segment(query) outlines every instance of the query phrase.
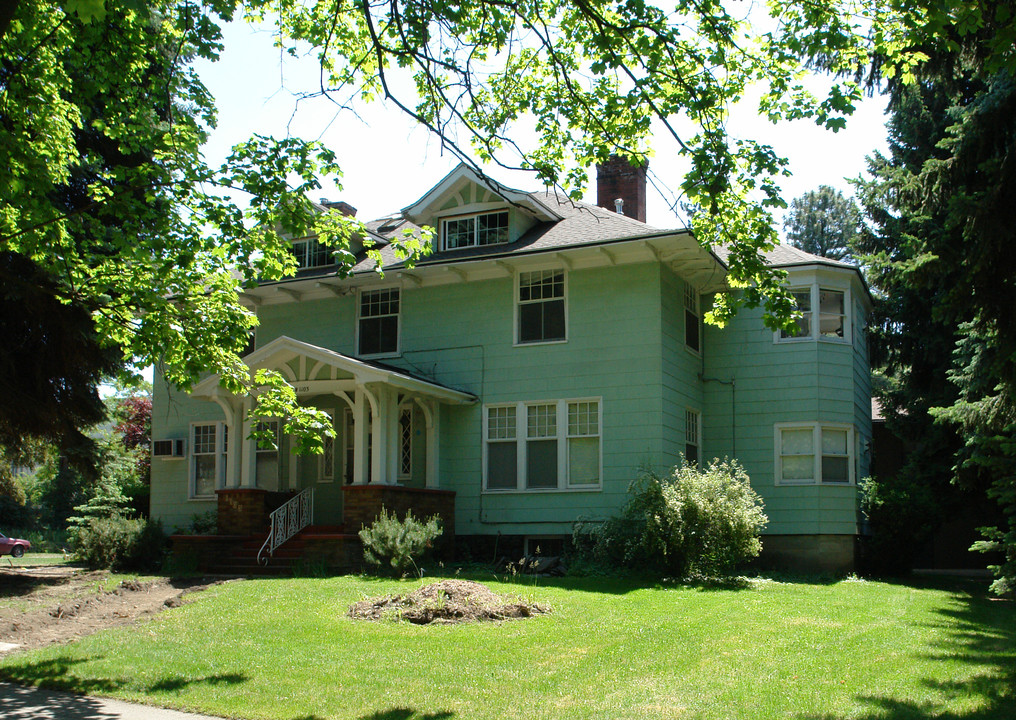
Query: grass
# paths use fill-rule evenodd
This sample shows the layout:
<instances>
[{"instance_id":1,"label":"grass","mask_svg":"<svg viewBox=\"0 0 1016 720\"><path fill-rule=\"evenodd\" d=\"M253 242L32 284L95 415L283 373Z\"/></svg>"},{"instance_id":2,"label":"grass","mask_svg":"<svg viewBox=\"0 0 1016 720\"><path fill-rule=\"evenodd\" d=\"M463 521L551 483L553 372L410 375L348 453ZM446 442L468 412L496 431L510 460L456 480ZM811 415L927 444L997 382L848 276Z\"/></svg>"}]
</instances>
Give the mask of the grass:
<instances>
[{"instance_id":1,"label":"grass","mask_svg":"<svg viewBox=\"0 0 1016 720\"><path fill-rule=\"evenodd\" d=\"M0 557L0 564L10 567L29 567L70 564L74 564L72 560L72 556L59 553L30 552L19 558L14 558L8 555Z\"/></svg>"},{"instance_id":2,"label":"grass","mask_svg":"<svg viewBox=\"0 0 1016 720\"><path fill-rule=\"evenodd\" d=\"M241 581L214 587L186 606L162 614L140 627L107 631L71 645L0 658L0 678L239 718L397 720L512 718L798 718L804 720L914 720L928 718L984 720L1016 717L1016 603L985 598L980 584L756 581L741 589L643 585L614 579L566 579L525 586L488 583L495 592L523 594L553 606L552 615L500 624L419 627L391 622L355 622L344 617L349 604L364 597L416 589L421 582L346 578Z\"/></svg>"}]
</instances>

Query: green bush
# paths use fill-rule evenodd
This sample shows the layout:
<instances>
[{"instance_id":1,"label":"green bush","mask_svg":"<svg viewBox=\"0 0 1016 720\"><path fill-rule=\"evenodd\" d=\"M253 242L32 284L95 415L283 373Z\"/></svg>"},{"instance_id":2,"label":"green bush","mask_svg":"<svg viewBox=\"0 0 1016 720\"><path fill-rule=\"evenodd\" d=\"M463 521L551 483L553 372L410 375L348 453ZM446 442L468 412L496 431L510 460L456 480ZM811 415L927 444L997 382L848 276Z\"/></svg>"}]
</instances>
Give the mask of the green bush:
<instances>
[{"instance_id":1,"label":"green bush","mask_svg":"<svg viewBox=\"0 0 1016 720\"><path fill-rule=\"evenodd\" d=\"M117 570L145 570L157 568L162 562L166 539L159 522L142 519L132 519L116 515L110 517L91 517L86 519L74 529L75 553L77 558L92 568L103 568Z\"/></svg>"},{"instance_id":2,"label":"green bush","mask_svg":"<svg viewBox=\"0 0 1016 720\"><path fill-rule=\"evenodd\" d=\"M415 566L442 533L440 518L436 514L423 523L408 512L404 520L399 520L396 515L382 508L381 514L369 528L365 527L359 531L359 536L362 541L365 561L381 569L390 568L395 574L403 574Z\"/></svg>"},{"instance_id":3,"label":"green bush","mask_svg":"<svg viewBox=\"0 0 1016 720\"><path fill-rule=\"evenodd\" d=\"M695 574L714 576L729 574L738 564L756 557L761 549L760 532L768 522L761 499L751 488L748 476L737 462L715 460L704 467L687 464L674 468L668 476L661 477L649 470L642 471L630 487L627 502L619 515L590 530L589 524L577 524L573 541L581 553L597 562L677 577Z\"/></svg>"}]
</instances>

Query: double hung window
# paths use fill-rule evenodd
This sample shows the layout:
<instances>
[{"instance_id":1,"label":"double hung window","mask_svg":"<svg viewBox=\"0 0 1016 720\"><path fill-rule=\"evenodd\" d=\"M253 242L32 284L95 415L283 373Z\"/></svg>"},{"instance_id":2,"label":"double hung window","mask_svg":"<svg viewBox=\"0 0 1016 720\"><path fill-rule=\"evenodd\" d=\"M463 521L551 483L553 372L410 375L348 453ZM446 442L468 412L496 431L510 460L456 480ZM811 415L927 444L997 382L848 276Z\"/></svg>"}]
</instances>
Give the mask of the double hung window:
<instances>
[{"instance_id":1,"label":"double hung window","mask_svg":"<svg viewBox=\"0 0 1016 720\"><path fill-rule=\"evenodd\" d=\"M853 428L848 425L810 423L806 424L781 424L776 426L776 484L823 484L844 485L853 483Z\"/></svg>"},{"instance_id":2,"label":"double hung window","mask_svg":"<svg viewBox=\"0 0 1016 720\"><path fill-rule=\"evenodd\" d=\"M686 285L684 294L685 322L685 338L686 346L691 350L697 353L701 351L699 298L698 294L691 285Z\"/></svg>"},{"instance_id":3,"label":"double hung window","mask_svg":"<svg viewBox=\"0 0 1016 720\"><path fill-rule=\"evenodd\" d=\"M191 498L202 498L213 497L216 489L224 486L226 471L226 458L228 447L228 428L223 422L192 425L190 485L189 494Z\"/></svg>"},{"instance_id":4,"label":"double hung window","mask_svg":"<svg viewBox=\"0 0 1016 720\"><path fill-rule=\"evenodd\" d=\"M841 341L847 338L849 319L847 311L849 299L846 291L823 288L817 285L792 289L791 293L795 301L800 316L793 331L780 330L778 340L783 341L823 339Z\"/></svg>"},{"instance_id":5,"label":"double hung window","mask_svg":"<svg viewBox=\"0 0 1016 720\"><path fill-rule=\"evenodd\" d=\"M509 211L499 211L491 213L486 213L469 216L446 219L441 222L441 233L444 250L452 250L470 247L479 247L507 243L509 239Z\"/></svg>"},{"instance_id":6,"label":"double hung window","mask_svg":"<svg viewBox=\"0 0 1016 720\"><path fill-rule=\"evenodd\" d=\"M484 408L485 490L554 490L596 488L601 484L601 433L600 400L592 399L491 405Z\"/></svg>"},{"instance_id":7,"label":"double hung window","mask_svg":"<svg viewBox=\"0 0 1016 720\"><path fill-rule=\"evenodd\" d=\"M686 409L685 414L685 459L688 464L698 464L700 457L700 423L701 417L699 412L694 410Z\"/></svg>"},{"instance_id":8,"label":"double hung window","mask_svg":"<svg viewBox=\"0 0 1016 720\"><path fill-rule=\"evenodd\" d=\"M517 312L518 330L517 342L521 344L564 341L566 337L566 285L565 272L561 270L544 270L532 272L523 272L518 274Z\"/></svg>"},{"instance_id":9,"label":"double hung window","mask_svg":"<svg viewBox=\"0 0 1016 720\"><path fill-rule=\"evenodd\" d=\"M400 288L386 288L375 290L365 290L361 292L358 310L358 351L360 355L397 354L399 346Z\"/></svg>"}]
</instances>

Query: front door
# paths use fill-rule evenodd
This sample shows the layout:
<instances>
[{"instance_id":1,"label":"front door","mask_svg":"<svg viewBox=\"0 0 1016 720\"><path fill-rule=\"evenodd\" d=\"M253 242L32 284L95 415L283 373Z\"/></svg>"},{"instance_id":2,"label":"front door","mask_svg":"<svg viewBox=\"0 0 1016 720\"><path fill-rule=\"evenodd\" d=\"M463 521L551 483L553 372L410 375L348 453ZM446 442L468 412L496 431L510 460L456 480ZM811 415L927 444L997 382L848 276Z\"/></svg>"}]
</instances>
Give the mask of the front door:
<instances>
[{"instance_id":1,"label":"front door","mask_svg":"<svg viewBox=\"0 0 1016 720\"><path fill-rule=\"evenodd\" d=\"M300 455L297 460L297 484L295 489L302 490L314 487L314 510L313 525L340 525L342 517L342 502L341 483L336 474L337 461L335 449L341 447L342 437L340 432L336 438L326 438L324 446L324 452L320 455ZM325 410L331 416L334 427L335 411Z\"/></svg>"}]
</instances>

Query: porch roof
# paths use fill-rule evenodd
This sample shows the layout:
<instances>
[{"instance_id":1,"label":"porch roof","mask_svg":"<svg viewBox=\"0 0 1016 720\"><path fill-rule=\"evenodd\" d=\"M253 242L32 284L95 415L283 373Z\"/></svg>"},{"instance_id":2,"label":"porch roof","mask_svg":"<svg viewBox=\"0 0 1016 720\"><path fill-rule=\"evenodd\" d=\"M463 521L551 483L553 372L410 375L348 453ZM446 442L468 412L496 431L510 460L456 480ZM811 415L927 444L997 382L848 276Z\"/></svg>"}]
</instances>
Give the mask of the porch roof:
<instances>
[{"instance_id":1,"label":"porch roof","mask_svg":"<svg viewBox=\"0 0 1016 720\"><path fill-rule=\"evenodd\" d=\"M244 362L252 372L261 369L278 369L288 376L289 384L312 386L317 383L334 380L339 373L352 378L357 384L380 383L411 393L435 399L448 404L473 404L479 399L471 393L451 388L381 363L365 361L285 336L281 336L244 357ZM220 375L214 374L194 386L190 393L193 397L212 399L229 395L219 384ZM300 370L296 371L289 363L297 359ZM328 378L322 378L321 373L327 373Z\"/></svg>"}]
</instances>

